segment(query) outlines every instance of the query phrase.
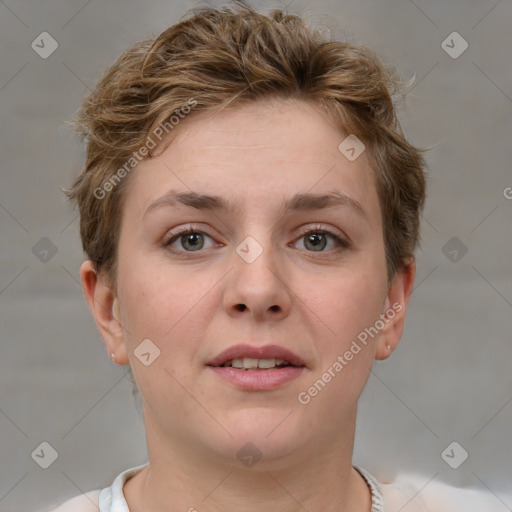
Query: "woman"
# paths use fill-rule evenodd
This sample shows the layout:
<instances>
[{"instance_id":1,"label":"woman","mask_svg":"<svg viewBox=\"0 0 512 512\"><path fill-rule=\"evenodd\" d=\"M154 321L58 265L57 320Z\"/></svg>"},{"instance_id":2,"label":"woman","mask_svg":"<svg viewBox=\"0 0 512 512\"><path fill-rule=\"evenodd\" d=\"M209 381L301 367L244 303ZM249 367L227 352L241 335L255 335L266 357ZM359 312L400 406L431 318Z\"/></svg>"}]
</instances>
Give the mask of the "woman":
<instances>
[{"instance_id":1,"label":"woman","mask_svg":"<svg viewBox=\"0 0 512 512\"><path fill-rule=\"evenodd\" d=\"M419 218L425 199L424 162L421 151L404 138L392 102L400 92L400 84L370 49L358 45L328 41L299 18L276 10L267 17L240 3L223 9L203 8L155 38L134 45L108 70L79 110L78 129L88 139L85 168L66 194L79 206L81 239L87 256L80 273L85 295L113 362L131 367L143 401L149 463L123 472L111 486L68 501L56 510L145 511L313 510L350 512L396 510L412 497L396 486L381 485L368 471L352 464L357 405L375 360L387 359L399 344L415 274L414 250L419 236ZM418 497L415 510L429 510Z\"/></svg>"}]
</instances>

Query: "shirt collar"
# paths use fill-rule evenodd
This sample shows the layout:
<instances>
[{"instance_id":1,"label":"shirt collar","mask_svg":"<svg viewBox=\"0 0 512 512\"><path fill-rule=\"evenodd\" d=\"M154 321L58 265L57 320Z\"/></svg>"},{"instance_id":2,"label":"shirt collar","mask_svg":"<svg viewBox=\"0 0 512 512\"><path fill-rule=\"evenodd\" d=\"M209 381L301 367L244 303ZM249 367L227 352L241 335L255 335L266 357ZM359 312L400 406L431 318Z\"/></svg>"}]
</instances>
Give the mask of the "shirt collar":
<instances>
[{"instance_id":1,"label":"shirt collar","mask_svg":"<svg viewBox=\"0 0 512 512\"><path fill-rule=\"evenodd\" d=\"M125 470L117 476L111 486L102 490L99 496L99 512L130 512L123 492L123 488L126 481L144 468L148 466L148 463ZM366 482L370 490L372 498L372 507L371 512L384 512L384 504L382 491L376 479L366 470L358 466L352 466L359 472Z\"/></svg>"}]
</instances>

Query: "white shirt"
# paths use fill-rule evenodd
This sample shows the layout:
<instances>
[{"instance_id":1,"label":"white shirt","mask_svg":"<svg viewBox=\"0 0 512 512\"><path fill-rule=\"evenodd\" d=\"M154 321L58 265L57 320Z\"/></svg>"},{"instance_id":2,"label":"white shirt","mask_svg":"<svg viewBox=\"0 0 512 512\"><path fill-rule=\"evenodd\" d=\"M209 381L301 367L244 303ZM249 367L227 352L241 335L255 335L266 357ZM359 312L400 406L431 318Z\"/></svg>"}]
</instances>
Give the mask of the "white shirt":
<instances>
[{"instance_id":1,"label":"white shirt","mask_svg":"<svg viewBox=\"0 0 512 512\"><path fill-rule=\"evenodd\" d=\"M457 488L449 486L441 482L433 481L426 486L425 477L418 475L402 475L392 483L380 483L366 470L358 466L353 466L363 477L367 483L372 495L372 507L371 512L395 512L403 508L409 512L505 512L510 510L497 496L477 489ZM48 512L130 512L123 491L123 486L128 479L148 465L144 464L124 471L117 476L111 486L103 489L89 492L71 499Z\"/></svg>"}]
</instances>

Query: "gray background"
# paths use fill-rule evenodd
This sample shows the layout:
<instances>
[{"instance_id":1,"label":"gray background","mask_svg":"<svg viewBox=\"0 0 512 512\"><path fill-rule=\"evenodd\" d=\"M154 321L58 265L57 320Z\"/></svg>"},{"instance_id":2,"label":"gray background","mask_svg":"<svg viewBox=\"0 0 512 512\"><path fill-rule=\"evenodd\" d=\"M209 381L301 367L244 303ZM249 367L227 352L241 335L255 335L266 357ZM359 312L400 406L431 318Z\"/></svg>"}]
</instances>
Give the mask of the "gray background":
<instances>
[{"instance_id":1,"label":"gray background","mask_svg":"<svg viewBox=\"0 0 512 512\"><path fill-rule=\"evenodd\" d=\"M512 510L512 403L512 343L509 323L512 311L512 204L511 149L512 128L511 1L327 0L290 3L289 10L341 29L332 33L370 45L384 60L397 66L405 80L417 75L400 118L412 143L430 147L428 199L424 214L416 284L410 303L404 336L395 354L387 361L377 362L361 400L354 460L384 481L406 471L416 472L422 482L443 481L455 486L479 488L496 495L496 512ZM82 258L77 215L69 208L59 187L68 187L83 161L84 149L65 125L102 72L127 47L138 40L158 34L199 2L65 0L38 1L0 1L0 111L1 115L0 260L0 456L0 509L5 512L42 509L84 491L107 486L120 471L147 461L143 423L131 395L132 385L122 368L111 364L80 289L78 271ZM60 46L51 56L43 60L30 46L42 31L48 31ZM454 440L470 454L458 469L449 468L440 454ZM30 455L45 440L60 456L47 470L40 468ZM440 44L455 30L470 44L459 58L452 58ZM40 251L48 246L47 237L58 252L44 257Z\"/></svg>"}]
</instances>

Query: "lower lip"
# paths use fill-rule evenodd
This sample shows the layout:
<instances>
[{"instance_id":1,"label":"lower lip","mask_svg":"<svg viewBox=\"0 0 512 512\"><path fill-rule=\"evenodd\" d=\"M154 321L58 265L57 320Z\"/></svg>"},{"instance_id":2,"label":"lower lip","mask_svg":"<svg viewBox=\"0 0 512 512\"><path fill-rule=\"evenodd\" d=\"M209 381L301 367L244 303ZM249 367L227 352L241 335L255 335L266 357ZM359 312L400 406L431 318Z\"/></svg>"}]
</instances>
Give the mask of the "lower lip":
<instances>
[{"instance_id":1,"label":"lower lip","mask_svg":"<svg viewBox=\"0 0 512 512\"><path fill-rule=\"evenodd\" d=\"M281 385L298 377L304 371L305 367L298 367L290 366L278 369L254 370L247 370L230 367L219 367L207 366L224 380L244 390L271 390L277 388Z\"/></svg>"}]
</instances>

